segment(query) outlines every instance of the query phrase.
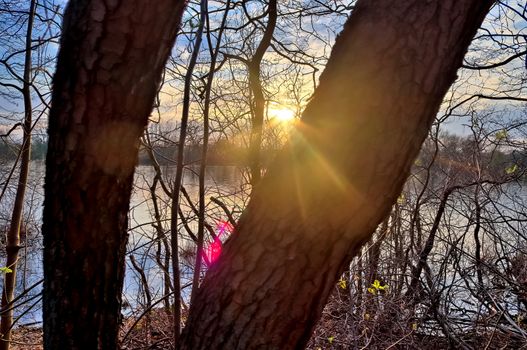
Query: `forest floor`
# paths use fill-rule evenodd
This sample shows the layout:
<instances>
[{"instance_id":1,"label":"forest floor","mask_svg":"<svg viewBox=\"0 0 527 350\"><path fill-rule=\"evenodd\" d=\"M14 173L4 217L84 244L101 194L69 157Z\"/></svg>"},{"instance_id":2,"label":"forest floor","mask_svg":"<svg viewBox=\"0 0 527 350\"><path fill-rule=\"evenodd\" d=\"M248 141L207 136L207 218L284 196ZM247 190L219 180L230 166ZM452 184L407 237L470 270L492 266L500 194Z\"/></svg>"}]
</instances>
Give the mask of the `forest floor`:
<instances>
[{"instance_id":1,"label":"forest floor","mask_svg":"<svg viewBox=\"0 0 527 350\"><path fill-rule=\"evenodd\" d=\"M330 298L305 350L346 350L356 348L357 342L364 349L400 349L409 350L432 349L446 349L450 347L446 338L439 336L418 332L410 325L405 324L401 325L389 320L389 316L393 314L385 310L384 314L358 320L350 313L350 300L347 292L337 290ZM174 349L172 338L172 316L164 308L152 309L148 314L130 316L123 319L120 335L120 349L125 350L147 349L156 350ZM13 333L12 350L42 350L42 329L38 327L26 327L17 327ZM500 339L494 334L495 344L513 344L507 339ZM476 349L477 343L472 341L478 337L467 334L467 341ZM492 346L488 348L519 349L521 344L511 347ZM383 325L387 324L391 325L389 330ZM183 320L188 316L183 312Z\"/></svg>"},{"instance_id":2,"label":"forest floor","mask_svg":"<svg viewBox=\"0 0 527 350\"><path fill-rule=\"evenodd\" d=\"M171 320L171 316L161 309L154 309L149 315L140 318L134 317L125 318L120 332L121 346L121 350L146 348L151 349L169 349L173 348L172 343ZM14 329L12 336L11 350L43 350L43 332L41 327L35 326L21 326Z\"/></svg>"},{"instance_id":3,"label":"forest floor","mask_svg":"<svg viewBox=\"0 0 527 350\"><path fill-rule=\"evenodd\" d=\"M43 350L42 339L43 333L41 327L30 327L22 326L24 327L19 327L14 330L12 336L12 349L17 350Z\"/></svg>"},{"instance_id":4,"label":"forest floor","mask_svg":"<svg viewBox=\"0 0 527 350\"><path fill-rule=\"evenodd\" d=\"M150 349L173 349L172 334L172 316L165 309L153 309L149 314L142 317L131 317L124 319L120 334L121 350L149 348Z\"/></svg>"}]
</instances>

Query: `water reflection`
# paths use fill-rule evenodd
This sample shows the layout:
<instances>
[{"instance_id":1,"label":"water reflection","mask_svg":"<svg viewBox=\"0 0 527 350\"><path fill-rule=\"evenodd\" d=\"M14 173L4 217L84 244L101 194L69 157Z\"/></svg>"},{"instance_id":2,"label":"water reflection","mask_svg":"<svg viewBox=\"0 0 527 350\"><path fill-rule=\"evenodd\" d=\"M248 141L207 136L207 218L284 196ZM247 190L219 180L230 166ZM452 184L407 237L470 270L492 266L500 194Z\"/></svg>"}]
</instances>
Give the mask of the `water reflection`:
<instances>
[{"instance_id":1,"label":"water reflection","mask_svg":"<svg viewBox=\"0 0 527 350\"><path fill-rule=\"evenodd\" d=\"M164 259L163 245L159 241L159 232L169 235L170 197L159 185L155 192L158 202L158 207L161 220L161 231L156 230L151 189L155 173L151 166L140 166L136 168L135 183L131 199L129 218L129 234L128 251L132 252L138 264L144 271L150 291L154 300L163 296L163 271L158 265L159 256ZM30 176L24 211L24 227L26 233L22 240L18 269L16 291L17 296L27 291L26 295L16 303L15 316L19 324L27 325L38 324L42 322L40 293L42 288L41 280L43 276L42 255L42 238L40 232L42 221L43 191L45 164L39 161L31 162ZM244 182L241 169L233 166L213 166L207 168L205 182L208 221L225 220L225 213L209 201L211 196L219 198L236 213L241 211L246 198L246 192L242 190ZM180 224L182 285L186 285L192 279L193 244L186 230L190 229L196 233L197 229L196 217L191 205L184 198L181 202L181 210L186 222L186 228ZM128 314L136 307L141 307L143 290L138 273L132 266L129 254L126 260L126 273L123 294L124 305L129 307L124 310ZM16 181L11 180L0 202L0 228L5 232L8 226L16 188ZM199 181L197 168L190 167L184 170L183 184L193 205L197 207ZM163 178L170 189L175 173L175 167L163 167ZM0 177L1 183L5 183L12 164L3 165ZM5 253L3 249L0 258L5 262ZM19 176L15 172L11 178L16 180ZM5 246L5 235L1 244Z\"/></svg>"}]
</instances>

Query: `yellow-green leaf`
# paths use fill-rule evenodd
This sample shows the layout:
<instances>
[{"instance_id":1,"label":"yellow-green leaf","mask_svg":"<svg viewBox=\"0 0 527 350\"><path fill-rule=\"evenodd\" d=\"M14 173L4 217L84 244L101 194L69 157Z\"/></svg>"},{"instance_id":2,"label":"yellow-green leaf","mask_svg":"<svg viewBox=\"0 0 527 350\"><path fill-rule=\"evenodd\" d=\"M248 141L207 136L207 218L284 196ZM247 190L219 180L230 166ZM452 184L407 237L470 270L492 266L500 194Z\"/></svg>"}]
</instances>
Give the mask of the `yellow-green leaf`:
<instances>
[{"instance_id":1,"label":"yellow-green leaf","mask_svg":"<svg viewBox=\"0 0 527 350\"><path fill-rule=\"evenodd\" d=\"M8 267L0 267L0 272L7 273L11 273L14 271Z\"/></svg>"},{"instance_id":2,"label":"yellow-green leaf","mask_svg":"<svg viewBox=\"0 0 527 350\"><path fill-rule=\"evenodd\" d=\"M518 165L516 164L513 165L505 169L506 174L509 175L510 175L516 172L518 168Z\"/></svg>"},{"instance_id":3,"label":"yellow-green leaf","mask_svg":"<svg viewBox=\"0 0 527 350\"><path fill-rule=\"evenodd\" d=\"M405 197L404 193L401 193L399 197L397 198L397 202L399 205L403 205L405 202Z\"/></svg>"},{"instance_id":4,"label":"yellow-green leaf","mask_svg":"<svg viewBox=\"0 0 527 350\"><path fill-rule=\"evenodd\" d=\"M327 338L329 343L332 344L334 340L334 336L331 336Z\"/></svg>"},{"instance_id":5,"label":"yellow-green leaf","mask_svg":"<svg viewBox=\"0 0 527 350\"><path fill-rule=\"evenodd\" d=\"M381 284L379 280L375 280L372 284L372 287L376 290L384 290L389 287L387 286L389 285L383 285L385 286L381 285Z\"/></svg>"},{"instance_id":6,"label":"yellow-green leaf","mask_svg":"<svg viewBox=\"0 0 527 350\"><path fill-rule=\"evenodd\" d=\"M338 283L338 284L342 289L346 289L346 280L342 278L341 277Z\"/></svg>"},{"instance_id":7,"label":"yellow-green leaf","mask_svg":"<svg viewBox=\"0 0 527 350\"><path fill-rule=\"evenodd\" d=\"M495 137L497 141L499 141L507 138L507 130L505 129L503 129L497 132L496 131Z\"/></svg>"},{"instance_id":8,"label":"yellow-green leaf","mask_svg":"<svg viewBox=\"0 0 527 350\"><path fill-rule=\"evenodd\" d=\"M376 294L376 289L374 288L368 288L367 291L374 295Z\"/></svg>"}]
</instances>

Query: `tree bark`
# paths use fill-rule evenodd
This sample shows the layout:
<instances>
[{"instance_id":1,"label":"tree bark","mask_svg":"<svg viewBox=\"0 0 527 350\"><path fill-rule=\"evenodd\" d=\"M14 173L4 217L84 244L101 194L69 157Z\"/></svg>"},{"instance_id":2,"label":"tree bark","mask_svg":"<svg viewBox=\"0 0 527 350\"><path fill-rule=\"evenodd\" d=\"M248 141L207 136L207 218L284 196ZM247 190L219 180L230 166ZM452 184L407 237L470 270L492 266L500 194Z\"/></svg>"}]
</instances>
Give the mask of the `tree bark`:
<instances>
[{"instance_id":1,"label":"tree bark","mask_svg":"<svg viewBox=\"0 0 527 350\"><path fill-rule=\"evenodd\" d=\"M163 69L173 44L185 2L180 0L159 0L154 3L146 0L114 1L92 0L70 1L64 16L63 31L54 82L51 111L49 117L49 146L46 164L45 197L43 223L44 247L44 345L46 349L116 349L117 344L127 231L127 215L140 136L146 124L162 74Z\"/></svg>"},{"instance_id":2,"label":"tree bark","mask_svg":"<svg viewBox=\"0 0 527 350\"><path fill-rule=\"evenodd\" d=\"M304 347L335 282L354 254L372 234L399 194L407 175L448 88L456 77L456 72L475 33L493 2L489 0L448 0L395 2L386 0L359 0L351 17L337 41L318 88L306 109L295 134L254 190L253 195L232 236L225 245L220 259L209 271L191 307L189 318L180 343L180 349L296 349Z\"/></svg>"}]
</instances>

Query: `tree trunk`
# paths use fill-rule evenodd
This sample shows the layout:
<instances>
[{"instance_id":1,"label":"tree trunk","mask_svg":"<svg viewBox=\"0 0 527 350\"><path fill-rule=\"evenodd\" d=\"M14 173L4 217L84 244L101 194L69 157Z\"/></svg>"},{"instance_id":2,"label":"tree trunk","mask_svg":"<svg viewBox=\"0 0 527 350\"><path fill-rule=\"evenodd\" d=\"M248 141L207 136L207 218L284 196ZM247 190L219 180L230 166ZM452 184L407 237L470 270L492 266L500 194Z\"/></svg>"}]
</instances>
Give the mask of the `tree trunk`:
<instances>
[{"instance_id":1,"label":"tree trunk","mask_svg":"<svg viewBox=\"0 0 527 350\"><path fill-rule=\"evenodd\" d=\"M171 199L171 227L170 229L173 278L174 294L173 317L173 335L174 345L178 342L181 329L181 293L179 260L178 221L178 211L180 207L180 198L184 166L184 154L185 142L187 134L188 121L190 108L191 86L194 70L200 50L202 40L205 18L204 14L207 4L207 0L201 0L200 13L200 19L195 38L192 54L190 59L185 77L183 103L180 131L177 148L177 165L172 194Z\"/></svg>"},{"instance_id":2,"label":"tree trunk","mask_svg":"<svg viewBox=\"0 0 527 350\"><path fill-rule=\"evenodd\" d=\"M31 153L32 111L31 94L30 90L32 66L32 35L36 4L36 0L32 0L30 3L27 25L25 49L24 71L22 91L24 106L23 142L20 150L21 156L20 172L17 187L9 230L6 239L6 250L7 256L6 267L12 271L4 274L4 283L1 302L1 309L2 313L0 325L0 350L8 350L10 346L11 335L11 331L13 324L13 310L11 305L14 295L16 283L16 278L18 255L20 248L20 234L25 195L28 178Z\"/></svg>"},{"instance_id":3,"label":"tree trunk","mask_svg":"<svg viewBox=\"0 0 527 350\"><path fill-rule=\"evenodd\" d=\"M250 142L249 147L249 161L251 173L251 185L254 186L261 180L261 152L263 128L264 123L265 99L263 87L261 81L261 63L264 55L271 43L277 20L277 0L269 0L267 12L268 14L268 19L263 36L253 56L247 64L249 79L249 86L252 94L251 109L252 114Z\"/></svg>"},{"instance_id":4,"label":"tree trunk","mask_svg":"<svg viewBox=\"0 0 527 350\"><path fill-rule=\"evenodd\" d=\"M454 79L468 46L492 3L488 0L448 0L395 2L386 0L359 0L351 17L337 41L318 88L306 109L295 134L255 189L249 204L231 238L225 245L220 259L209 271L191 307L189 318L180 343L180 349L295 349L304 347L336 280L360 246L370 237L399 194L414 159L438 110L441 100Z\"/></svg>"},{"instance_id":5,"label":"tree trunk","mask_svg":"<svg viewBox=\"0 0 527 350\"><path fill-rule=\"evenodd\" d=\"M49 117L49 146L47 160L43 225L44 245L44 345L46 349L115 349L117 344L127 231L127 215L140 137L147 122L166 61L173 44L185 2L180 0L161 0L154 2L143 0L120 1L81 0L70 2L64 16L63 33L53 85L52 105Z\"/></svg>"},{"instance_id":6,"label":"tree trunk","mask_svg":"<svg viewBox=\"0 0 527 350\"><path fill-rule=\"evenodd\" d=\"M203 249L204 244L206 216L206 207L205 198L206 194L205 183L205 176L207 164L208 147L210 132L209 118L211 98L211 93L212 85L215 74L217 59L226 23L230 8L230 0L227 0L224 12L217 36L215 45L213 45L210 29L210 22L208 8L208 1L202 0L201 7L201 15L206 19L207 27L207 34L206 36L211 60L207 77L203 102L203 143L202 147L199 174L199 194L198 229L196 247L196 256L195 261L191 295L191 302L195 298L201 279L202 261L205 257Z\"/></svg>"}]
</instances>

